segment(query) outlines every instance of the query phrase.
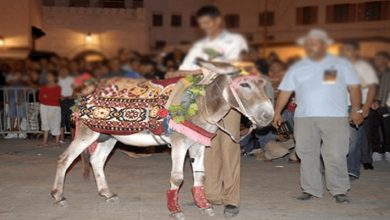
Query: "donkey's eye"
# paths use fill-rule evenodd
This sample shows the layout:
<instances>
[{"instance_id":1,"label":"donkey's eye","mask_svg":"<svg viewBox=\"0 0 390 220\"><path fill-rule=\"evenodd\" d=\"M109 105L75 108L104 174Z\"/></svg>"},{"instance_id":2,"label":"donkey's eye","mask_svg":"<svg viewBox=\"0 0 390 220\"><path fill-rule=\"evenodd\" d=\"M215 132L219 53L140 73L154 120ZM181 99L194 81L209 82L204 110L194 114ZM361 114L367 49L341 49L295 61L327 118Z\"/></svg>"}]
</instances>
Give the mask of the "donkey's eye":
<instances>
[{"instance_id":1,"label":"donkey's eye","mask_svg":"<svg viewBox=\"0 0 390 220\"><path fill-rule=\"evenodd\" d=\"M247 83L241 83L240 86L246 88L251 88L251 86Z\"/></svg>"}]
</instances>

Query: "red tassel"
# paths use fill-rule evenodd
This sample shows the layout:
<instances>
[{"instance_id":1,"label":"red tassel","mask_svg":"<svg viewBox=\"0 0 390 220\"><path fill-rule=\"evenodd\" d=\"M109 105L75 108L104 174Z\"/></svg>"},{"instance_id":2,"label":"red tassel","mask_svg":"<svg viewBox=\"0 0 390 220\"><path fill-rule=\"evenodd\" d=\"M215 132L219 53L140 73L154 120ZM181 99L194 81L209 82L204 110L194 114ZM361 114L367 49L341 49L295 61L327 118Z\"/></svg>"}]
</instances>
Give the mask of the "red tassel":
<instances>
[{"instance_id":1,"label":"red tassel","mask_svg":"<svg viewBox=\"0 0 390 220\"><path fill-rule=\"evenodd\" d=\"M205 191L204 186L193 186L191 192L192 190L193 197L196 204L199 208L203 209L207 209L211 207L211 206L208 202L205 196Z\"/></svg>"},{"instance_id":2,"label":"red tassel","mask_svg":"<svg viewBox=\"0 0 390 220\"><path fill-rule=\"evenodd\" d=\"M168 210L172 213L182 212L180 206L178 202L178 189L169 189L166 194L167 196L167 204Z\"/></svg>"}]
</instances>

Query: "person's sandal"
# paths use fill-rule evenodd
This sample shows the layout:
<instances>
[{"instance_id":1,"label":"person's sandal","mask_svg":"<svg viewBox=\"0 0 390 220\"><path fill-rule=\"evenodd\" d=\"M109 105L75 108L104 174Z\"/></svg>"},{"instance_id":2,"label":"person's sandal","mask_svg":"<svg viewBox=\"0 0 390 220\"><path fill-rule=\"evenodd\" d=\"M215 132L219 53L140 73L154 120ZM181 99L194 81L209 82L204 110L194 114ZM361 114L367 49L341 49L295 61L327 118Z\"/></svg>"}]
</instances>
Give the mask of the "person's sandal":
<instances>
[{"instance_id":1,"label":"person's sandal","mask_svg":"<svg viewBox=\"0 0 390 220\"><path fill-rule=\"evenodd\" d=\"M336 203L342 203L349 204L350 202L350 200L348 196L344 194L339 194L334 196Z\"/></svg>"},{"instance_id":2,"label":"person's sandal","mask_svg":"<svg viewBox=\"0 0 390 220\"><path fill-rule=\"evenodd\" d=\"M308 193L304 192L303 193L295 199L302 201L306 201L311 199L315 197L314 196Z\"/></svg>"}]
</instances>

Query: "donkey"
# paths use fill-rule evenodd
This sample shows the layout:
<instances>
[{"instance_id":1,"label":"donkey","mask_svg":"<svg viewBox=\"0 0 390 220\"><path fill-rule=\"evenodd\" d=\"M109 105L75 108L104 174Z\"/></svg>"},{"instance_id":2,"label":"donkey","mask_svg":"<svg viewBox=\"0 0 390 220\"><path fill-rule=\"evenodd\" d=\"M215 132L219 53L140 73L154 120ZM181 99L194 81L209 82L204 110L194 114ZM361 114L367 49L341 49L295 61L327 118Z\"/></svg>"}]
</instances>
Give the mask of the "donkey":
<instances>
[{"instance_id":1,"label":"donkey","mask_svg":"<svg viewBox=\"0 0 390 220\"><path fill-rule=\"evenodd\" d=\"M97 133L80 121L76 131L75 138L66 150L59 157L55 179L51 194L57 205L66 206L66 200L63 194L65 174L67 170L72 163L88 146L97 141L97 146L90 159L99 195L105 198L106 202L113 203L119 201L118 196L111 191L105 177L104 166L108 156L113 149L116 142L119 141L125 144L142 147L159 145L169 143L172 148L171 154L172 166L170 180L170 188L167 192L167 205L172 217L178 220L183 220L184 216L178 201L178 193L183 180L183 167L187 151L191 158L194 181L192 191L194 202L201 211L211 216L215 215L212 206L206 200L203 186L204 176L204 156L205 146L179 133L175 132L168 136L160 136L164 141L159 140L149 132L142 132L130 135L113 135ZM209 132L214 133L220 128L229 134L229 131L220 126L218 122L232 109L239 111L255 125L261 127L267 126L271 122L274 112L272 104L264 92L265 80L258 77L239 76L239 69L227 64L198 61L204 76L201 82L205 85L205 96L199 96L196 101L199 107L198 113L190 119L193 123ZM172 94L180 97L184 94Z\"/></svg>"}]
</instances>

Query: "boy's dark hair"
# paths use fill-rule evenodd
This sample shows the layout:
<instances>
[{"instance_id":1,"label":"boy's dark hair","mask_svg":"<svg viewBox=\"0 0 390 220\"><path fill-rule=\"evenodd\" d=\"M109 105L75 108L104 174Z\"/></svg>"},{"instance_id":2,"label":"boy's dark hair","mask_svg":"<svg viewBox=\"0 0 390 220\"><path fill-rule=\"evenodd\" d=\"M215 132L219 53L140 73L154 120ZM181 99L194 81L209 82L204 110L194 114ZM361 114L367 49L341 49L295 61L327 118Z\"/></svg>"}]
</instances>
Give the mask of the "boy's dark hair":
<instances>
[{"instance_id":1,"label":"boy's dark hair","mask_svg":"<svg viewBox=\"0 0 390 220\"><path fill-rule=\"evenodd\" d=\"M352 46L355 50L359 50L360 49L360 45L359 41L355 40L346 40L342 42L342 44Z\"/></svg>"},{"instance_id":2,"label":"boy's dark hair","mask_svg":"<svg viewBox=\"0 0 390 220\"><path fill-rule=\"evenodd\" d=\"M196 17L199 18L205 16L209 16L215 18L222 16L220 10L216 7L212 5L207 5L202 7L196 12Z\"/></svg>"}]
</instances>

